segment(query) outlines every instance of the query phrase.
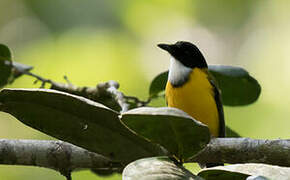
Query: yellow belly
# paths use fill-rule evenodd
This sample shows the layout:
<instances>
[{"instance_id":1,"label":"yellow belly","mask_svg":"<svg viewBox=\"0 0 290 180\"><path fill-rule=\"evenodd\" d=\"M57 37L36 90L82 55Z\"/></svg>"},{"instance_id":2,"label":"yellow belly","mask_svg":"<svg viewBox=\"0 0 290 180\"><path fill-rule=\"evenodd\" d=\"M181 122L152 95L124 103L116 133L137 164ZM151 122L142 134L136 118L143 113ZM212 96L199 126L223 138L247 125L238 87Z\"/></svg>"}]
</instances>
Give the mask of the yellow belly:
<instances>
[{"instance_id":1,"label":"yellow belly","mask_svg":"<svg viewBox=\"0 0 290 180\"><path fill-rule=\"evenodd\" d=\"M217 107L215 102L213 89L210 83L207 78L207 73L201 69L196 68L191 72L189 80L183 85L180 87L173 87L170 82L167 82L166 91L166 98L168 107L174 107L182 110L191 116L195 119L205 124L209 127L211 134L216 137L219 135L219 119Z\"/></svg>"}]
</instances>

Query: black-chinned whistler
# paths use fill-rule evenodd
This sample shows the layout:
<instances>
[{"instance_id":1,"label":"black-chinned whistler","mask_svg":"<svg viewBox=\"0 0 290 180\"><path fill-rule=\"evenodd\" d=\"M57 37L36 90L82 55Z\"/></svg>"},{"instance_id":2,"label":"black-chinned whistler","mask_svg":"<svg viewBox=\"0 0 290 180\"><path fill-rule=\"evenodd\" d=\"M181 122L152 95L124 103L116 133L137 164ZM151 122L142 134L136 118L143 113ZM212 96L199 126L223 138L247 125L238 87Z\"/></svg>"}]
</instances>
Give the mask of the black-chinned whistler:
<instances>
[{"instance_id":1,"label":"black-chinned whistler","mask_svg":"<svg viewBox=\"0 0 290 180\"><path fill-rule=\"evenodd\" d=\"M184 41L179 41L174 44L158 44L158 47L166 51L171 55L168 79L165 92L166 100L168 107L174 107L182 110L197 120L205 124L209 127L210 132L213 137L225 137L225 125L223 108L218 87L208 70L208 66L206 61L200 50L192 43ZM206 167L221 165L220 163L207 163Z\"/></svg>"}]
</instances>

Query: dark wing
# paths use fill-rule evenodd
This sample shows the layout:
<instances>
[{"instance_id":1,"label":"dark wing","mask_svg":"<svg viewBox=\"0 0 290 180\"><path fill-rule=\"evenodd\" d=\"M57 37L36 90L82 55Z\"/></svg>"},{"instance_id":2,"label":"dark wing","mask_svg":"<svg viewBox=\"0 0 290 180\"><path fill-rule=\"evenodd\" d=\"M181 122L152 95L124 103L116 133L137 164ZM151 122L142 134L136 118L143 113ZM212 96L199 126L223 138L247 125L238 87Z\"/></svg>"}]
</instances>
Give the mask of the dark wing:
<instances>
[{"instance_id":1,"label":"dark wing","mask_svg":"<svg viewBox=\"0 0 290 180\"><path fill-rule=\"evenodd\" d=\"M166 104L168 107L168 103L166 94L165 92L165 98Z\"/></svg>"},{"instance_id":2,"label":"dark wing","mask_svg":"<svg viewBox=\"0 0 290 180\"><path fill-rule=\"evenodd\" d=\"M210 73L209 74L208 78L210 82L213 87L214 97L217 106L219 117L219 137L224 137L226 136L225 131L225 123L224 116L223 107L221 99L220 92L216 83L215 82L214 78L212 77ZM225 164L221 163L207 163L204 165L208 168L218 166L222 166ZM205 166L202 164L199 165L203 168Z\"/></svg>"},{"instance_id":3,"label":"dark wing","mask_svg":"<svg viewBox=\"0 0 290 180\"><path fill-rule=\"evenodd\" d=\"M224 117L223 106L222 104L220 92L216 83L214 79L211 75L212 74L209 74L209 78L208 76L210 82L213 87L214 97L217 107L219 116L219 137L224 137L226 136L225 131L225 122Z\"/></svg>"}]
</instances>

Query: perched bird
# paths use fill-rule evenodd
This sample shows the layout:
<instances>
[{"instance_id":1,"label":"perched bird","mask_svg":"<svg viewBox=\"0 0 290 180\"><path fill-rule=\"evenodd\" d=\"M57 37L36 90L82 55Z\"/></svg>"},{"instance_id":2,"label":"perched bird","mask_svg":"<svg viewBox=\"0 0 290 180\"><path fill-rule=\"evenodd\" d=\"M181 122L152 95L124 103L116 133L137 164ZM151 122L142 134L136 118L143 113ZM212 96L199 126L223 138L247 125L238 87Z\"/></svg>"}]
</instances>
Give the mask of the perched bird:
<instances>
[{"instance_id":1,"label":"perched bird","mask_svg":"<svg viewBox=\"0 0 290 180\"><path fill-rule=\"evenodd\" d=\"M208 71L208 67L205 58L197 47L192 43L183 41L179 41L174 44L158 44L158 47L166 51L171 55L168 79L165 91L166 100L168 107L174 107L182 110L197 120L207 125L209 128L211 135L215 137L225 137L225 125L223 109L219 91L213 79ZM208 167L217 166L222 164L211 163L205 165Z\"/></svg>"}]
</instances>

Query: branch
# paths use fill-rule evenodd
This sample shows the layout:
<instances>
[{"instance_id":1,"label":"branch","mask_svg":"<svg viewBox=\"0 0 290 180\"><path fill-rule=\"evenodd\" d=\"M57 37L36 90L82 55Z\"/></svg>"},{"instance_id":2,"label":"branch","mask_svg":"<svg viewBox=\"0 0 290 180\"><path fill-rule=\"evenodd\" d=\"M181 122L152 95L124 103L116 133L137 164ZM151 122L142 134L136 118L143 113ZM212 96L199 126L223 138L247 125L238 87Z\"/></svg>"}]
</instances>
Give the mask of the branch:
<instances>
[{"instance_id":1,"label":"branch","mask_svg":"<svg viewBox=\"0 0 290 180\"><path fill-rule=\"evenodd\" d=\"M211 140L207 147L203 150L195 157L190 162L209 163L215 163L220 162L233 164L238 163L262 163L283 166L290 167L290 139L286 140L267 140L244 138L216 138Z\"/></svg>"},{"instance_id":2,"label":"branch","mask_svg":"<svg viewBox=\"0 0 290 180\"><path fill-rule=\"evenodd\" d=\"M34 165L56 169L61 171L71 171L80 168L93 168L90 166L97 166L97 168L114 168L109 160L104 157L77 147L70 144L59 141L34 141L22 140L18 141L14 140L0 140L0 164ZM227 163L247 163L251 162L256 163L263 163L290 167L290 140L260 140L245 138L215 138L217 139L212 139L208 146L196 156L190 160L191 162L208 163L216 163L220 162ZM62 91L81 96L101 103L113 109L120 111L126 111L132 108L149 105L151 98L146 101L142 101L135 97L125 95L118 90L119 86L118 82L112 81L98 84L96 87L79 87L74 85L67 80L66 84L52 81L44 78L25 70L18 69L18 73L31 76L42 82L42 87L47 83L51 85L51 89ZM91 162L103 162L101 164L90 163ZM53 156L48 156L49 154L53 154ZM53 152L48 151L49 149Z\"/></svg>"},{"instance_id":3,"label":"branch","mask_svg":"<svg viewBox=\"0 0 290 180\"><path fill-rule=\"evenodd\" d=\"M57 170L64 174L79 169L115 170L115 172L119 172L123 167L122 163L113 162L103 156L88 151L84 149L65 142L59 141L29 140L8 140L2 139L0 142L0 164L15 165L25 165L45 167ZM213 163L220 162L233 164L238 163L263 163L290 167L290 140L259 140L247 138L217 138L211 140L210 144L201 152L197 156L190 160L190 162L209 163Z\"/></svg>"},{"instance_id":4,"label":"branch","mask_svg":"<svg viewBox=\"0 0 290 180\"><path fill-rule=\"evenodd\" d=\"M50 89L61 91L80 96L84 97L103 104L115 110L123 112L127 111L132 108L141 107L145 106L149 104L151 100L150 97L148 100L144 101L139 100L137 97L131 96L127 96L118 90L119 84L115 81L109 81L104 83L100 83L95 87L81 87L73 85L67 78L65 75L64 78L68 83L61 83L53 81L49 79L44 78L34 73L30 72L31 68L24 68L18 64L12 63L13 67L17 73L17 76L26 75L36 78L35 84L39 81L41 82L40 88L44 88L47 83L51 85Z\"/></svg>"},{"instance_id":5,"label":"branch","mask_svg":"<svg viewBox=\"0 0 290 180\"><path fill-rule=\"evenodd\" d=\"M119 90L119 83L115 81L112 80L107 82L97 84L97 86L95 87L79 87L74 85L70 83L67 84L61 83L52 82L51 89L62 91L81 96L103 104L115 110L122 111L120 112L125 112L131 109L138 107L142 107L148 105L152 99L148 99L147 101L142 101L137 98L138 97L131 96L127 96Z\"/></svg>"},{"instance_id":6,"label":"branch","mask_svg":"<svg viewBox=\"0 0 290 180\"><path fill-rule=\"evenodd\" d=\"M122 169L122 165L111 161L107 158L101 155L94 153L88 151L84 149L62 141L33 140L14 140L0 139L0 164L13 165L23 165L36 166L48 168L53 169L58 171L65 176L68 177L72 171L79 169L85 169L108 170L114 170L116 173Z\"/></svg>"}]
</instances>

